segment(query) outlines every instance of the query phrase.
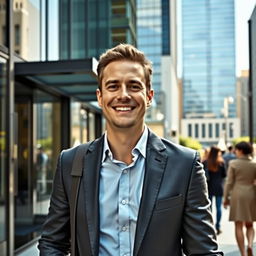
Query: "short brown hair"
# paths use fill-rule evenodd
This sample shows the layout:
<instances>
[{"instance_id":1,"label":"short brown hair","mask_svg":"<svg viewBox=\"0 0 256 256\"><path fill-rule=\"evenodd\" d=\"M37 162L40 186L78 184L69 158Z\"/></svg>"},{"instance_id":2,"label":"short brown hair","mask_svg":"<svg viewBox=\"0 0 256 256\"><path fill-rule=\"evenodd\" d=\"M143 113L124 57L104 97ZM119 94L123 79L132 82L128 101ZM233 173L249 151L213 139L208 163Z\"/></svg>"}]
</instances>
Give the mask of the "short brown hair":
<instances>
[{"instance_id":1,"label":"short brown hair","mask_svg":"<svg viewBox=\"0 0 256 256\"><path fill-rule=\"evenodd\" d=\"M239 150L241 150L244 155L248 155L253 153L253 148L250 143L243 141L235 145L235 148Z\"/></svg>"},{"instance_id":2,"label":"short brown hair","mask_svg":"<svg viewBox=\"0 0 256 256\"><path fill-rule=\"evenodd\" d=\"M148 90L151 89L151 84L152 66L151 62L145 57L144 53L140 51L136 48L133 46L129 44L120 44L115 47L108 50L100 56L100 57L97 69L98 79L99 89L101 89L101 85L103 76L104 69L105 69L107 65L114 61L125 60L134 61L132 62L137 62L142 65L144 71L146 82L146 86Z\"/></svg>"}]
</instances>

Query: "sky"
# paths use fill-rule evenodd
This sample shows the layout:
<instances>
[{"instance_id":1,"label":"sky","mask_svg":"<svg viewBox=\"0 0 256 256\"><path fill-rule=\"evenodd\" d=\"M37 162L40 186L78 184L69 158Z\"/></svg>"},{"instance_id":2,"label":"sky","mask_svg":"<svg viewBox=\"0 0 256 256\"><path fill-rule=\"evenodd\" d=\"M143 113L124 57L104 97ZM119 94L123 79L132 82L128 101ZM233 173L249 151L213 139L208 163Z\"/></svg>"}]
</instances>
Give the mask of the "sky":
<instances>
[{"instance_id":1,"label":"sky","mask_svg":"<svg viewBox=\"0 0 256 256\"><path fill-rule=\"evenodd\" d=\"M256 5L256 0L235 0L235 8L236 30L236 59L237 57L236 66L236 71L237 75L240 75L241 71L242 70L249 69L249 62L248 31L248 21L250 18L254 8Z\"/></svg>"}]
</instances>

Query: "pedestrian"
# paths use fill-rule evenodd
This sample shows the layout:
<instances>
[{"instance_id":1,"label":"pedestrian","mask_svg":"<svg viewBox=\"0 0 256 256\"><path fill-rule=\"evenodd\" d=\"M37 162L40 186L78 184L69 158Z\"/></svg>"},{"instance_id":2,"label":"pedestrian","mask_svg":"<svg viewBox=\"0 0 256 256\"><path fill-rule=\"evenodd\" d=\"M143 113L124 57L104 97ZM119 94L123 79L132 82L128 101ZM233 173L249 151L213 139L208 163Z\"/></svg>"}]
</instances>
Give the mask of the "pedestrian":
<instances>
[{"instance_id":1,"label":"pedestrian","mask_svg":"<svg viewBox=\"0 0 256 256\"><path fill-rule=\"evenodd\" d=\"M225 163L225 167L227 171L228 169L229 161L237 158L236 157L236 156L233 151L233 146L231 145L229 146L228 147L228 151L223 154L223 158Z\"/></svg>"},{"instance_id":2,"label":"pedestrian","mask_svg":"<svg viewBox=\"0 0 256 256\"><path fill-rule=\"evenodd\" d=\"M213 198L215 198L216 212L216 218L215 227L218 235L222 232L220 222L221 224L222 210L222 201L224 185L224 180L226 176L226 172L224 164L224 160L223 160L221 151L218 147L214 146L211 146L209 154L207 159L203 162L206 173L209 194L209 198L213 205Z\"/></svg>"},{"instance_id":3,"label":"pedestrian","mask_svg":"<svg viewBox=\"0 0 256 256\"><path fill-rule=\"evenodd\" d=\"M47 190L47 172L48 160L48 156L45 152L43 147L40 145L38 145L37 148L38 149L37 156L36 167L37 173L37 190L40 194L41 195L46 194Z\"/></svg>"},{"instance_id":4,"label":"pedestrian","mask_svg":"<svg viewBox=\"0 0 256 256\"><path fill-rule=\"evenodd\" d=\"M204 148L203 153L201 159L201 161L202 163L207 160L209 154L210 148L208 147L206 148Z\"/></svg>"},{"instance_id":5,"label":"pedestrian","mask_svg":"<svg viewBox=\"0 0 256 256\"><path fill-rule=\"evenodd\" d=\"M248 244L247 251L247 255L252 256L253 252L252 248L254 237L254 233L253 222L256 221L256 161L253 161L251 155L253 151L251 145L247 142L241 142L235 145L235 152L237 159L229 161L229 167L227 175L227 179L225 184L224 195L224 206L226 209L229 204L230 208L229 220L234 221L235 225L235 234L237 242L241 255L244 256L246 255L245 240L245 236L247 239ZM244 226L246 229L246 235L244 233Z\"/></svg>"},{"instance_id":6,"label":"pedestrian","mask_svg":"<svg viewBox=\"0 0 256 256\"><path fill-rule=\"evenodd\" d=\"M148 256L181 256L183 251L186 255L224 255L218 249L207 193L207 187L203 169L200 163L198 154L193 150L176 145L155 135L144 123L145 114L147 109L152 103L154 93L151 87L151 79L152 69L151 64L146 58L144 54L131 45L121 44L105 52L100 58L97 70L99 82L97 93L98 104L102 108L106 123L106 131L103 136L88 144L83 159L83 170L80 187L78 187L76 213L71 205L72 179L70 174L73 160L75 165L79 162L73 159L80 146L61 152L55 177L49 212L39 243L40 256L57 255L67 255L71 248L72 254L81 256L92 255L106 256L125 255ZM74 173L79 173L79 167Z\"/></svg>"}]
</instances>

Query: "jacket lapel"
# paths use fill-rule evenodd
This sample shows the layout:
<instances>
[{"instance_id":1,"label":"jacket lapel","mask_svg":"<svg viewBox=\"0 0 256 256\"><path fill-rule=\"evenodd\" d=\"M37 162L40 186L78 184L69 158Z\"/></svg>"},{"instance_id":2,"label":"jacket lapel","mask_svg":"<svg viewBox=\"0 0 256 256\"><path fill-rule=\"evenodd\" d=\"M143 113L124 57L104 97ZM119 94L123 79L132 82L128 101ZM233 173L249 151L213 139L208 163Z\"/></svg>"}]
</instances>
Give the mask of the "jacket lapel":
<instances>
[{"instance_id":1,"label":"jacket lapel","mask_svg":"<svg viewBox=\"0 0 256 256\"><path fill-rule=\"evenodd\" d=\"M157 197L160 187L167 160L167 155L165 152L166 148L160 139L149 130L149 136L147 146L145 173L142 195L139 212L136 230L134 249L134 255L137 255L151 218L153 210Z\"/></svg>"},{"instance_id":2,"label":"jacket lapel","mask_svg":"<svg viewBox=\"0 0 256 256\"><path fill-rule=\"evenodd\" d=\"M84 159L84 178L83 178L85 198L85 205L89 236L90 238L90 243L92 250L92 255L98 255L99 235L99 206L98 202L99 194L99 179L101 162L102 156L104 136L94 141L89 147Z\"/></svg>"}]
</instances>

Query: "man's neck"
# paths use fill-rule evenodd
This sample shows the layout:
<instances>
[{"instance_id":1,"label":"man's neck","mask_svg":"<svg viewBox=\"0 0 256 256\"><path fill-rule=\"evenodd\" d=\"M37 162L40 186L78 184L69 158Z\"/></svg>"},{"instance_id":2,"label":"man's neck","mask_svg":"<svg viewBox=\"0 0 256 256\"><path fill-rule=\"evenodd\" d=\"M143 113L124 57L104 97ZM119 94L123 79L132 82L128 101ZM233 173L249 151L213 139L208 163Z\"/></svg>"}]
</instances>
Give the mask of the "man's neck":
<instances>
[{"instance_id":1,"label":"man's neck","mask_svg":"<svg viewBox=\"0 0 256 256\"><path fill-rule=\"evenodd\" d=\"M107 133L108 141L109 145L115 159L124 162L128 164L132 163L132 150L136 145L140 138L144 130L144 124L142 128L141 126L141 129L116 129L118 130L107 129Z\"/></svg>"}]
</instances>

